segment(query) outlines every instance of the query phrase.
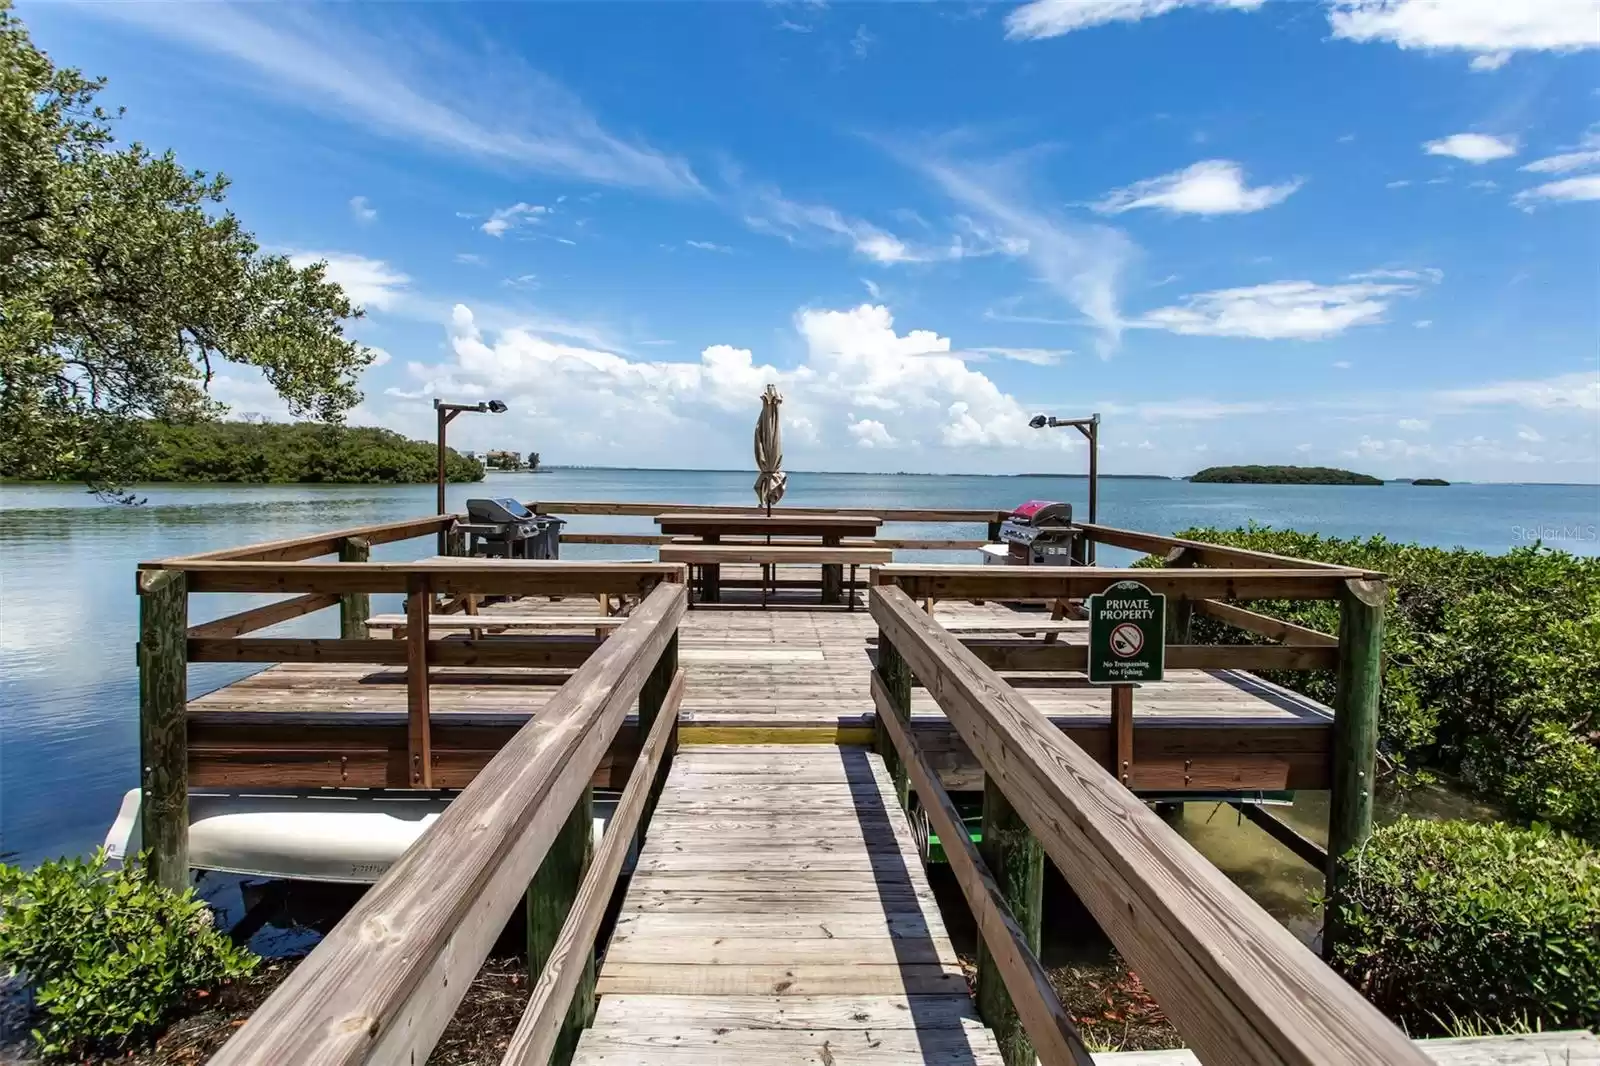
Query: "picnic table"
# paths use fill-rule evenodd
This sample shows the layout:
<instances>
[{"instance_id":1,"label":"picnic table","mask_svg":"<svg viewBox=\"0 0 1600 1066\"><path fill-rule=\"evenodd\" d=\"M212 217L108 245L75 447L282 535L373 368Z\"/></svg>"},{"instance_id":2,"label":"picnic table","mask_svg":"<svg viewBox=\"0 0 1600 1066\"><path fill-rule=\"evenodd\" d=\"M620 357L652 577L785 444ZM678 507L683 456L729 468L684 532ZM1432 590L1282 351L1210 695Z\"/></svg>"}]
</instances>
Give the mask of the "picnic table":
<instances>
[{"instance_id":1,"label":"picnic table","mask_svg":"<svg viewBox=\"0 0 1600 1066\"><path fill-rule=\"evenodd\" d=\"M822 546L839 547L846 537L876 537L882 518L871 516L827 514L801 515L667 513L656 516L655 520L663 535L696 537L705 544L721 543L723 537L816 537ZM822 603L842 602L843 563L823 563L822 568ZM706 562L701 568L702 582L700 599L706 603L720 600L720 565ZM762 563L765 578L767 567L776 565L776 557L772 563Z\"/></svg>"}]
</instances>

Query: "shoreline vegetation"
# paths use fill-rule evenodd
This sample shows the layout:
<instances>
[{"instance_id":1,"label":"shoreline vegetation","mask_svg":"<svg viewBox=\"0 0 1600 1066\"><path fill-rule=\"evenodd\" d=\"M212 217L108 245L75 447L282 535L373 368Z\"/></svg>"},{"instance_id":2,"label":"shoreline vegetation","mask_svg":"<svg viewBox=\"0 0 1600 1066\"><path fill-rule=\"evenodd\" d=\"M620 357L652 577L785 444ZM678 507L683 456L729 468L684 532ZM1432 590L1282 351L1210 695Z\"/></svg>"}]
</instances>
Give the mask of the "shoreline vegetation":
<instances>
[{"instance_id":1,"label":"shoreline vegetation","mask_svg":"<svg viewBox=\"0 0 1600 1066\"><path fill-rule=\"evenodd\" d=\"M1187 478L1191 483L1248 484L1362 485L1384 485L1384 480L1372 476L1338 468L1257 465L1207 467Z\"/></svg>"},{"instance_id":2,"label":"shoreline vegetation","mask_svg":"<svg viewBox=\"0 0 1600 1066\"><path fill-rule=\"evenodd\" d=\"M436 476L435 444L410 439L386 429L305 422L291 423L240 421L173 423L150 421L136 424L122 459L127 484L190 483L295 484L413 484L433 482ZM447 448L446 473L449 482L478 482L486 476L483 462ZM68 465L55 471L55 476L44 480L95 483L95 469Z\"/></svg>"}]
</instances>

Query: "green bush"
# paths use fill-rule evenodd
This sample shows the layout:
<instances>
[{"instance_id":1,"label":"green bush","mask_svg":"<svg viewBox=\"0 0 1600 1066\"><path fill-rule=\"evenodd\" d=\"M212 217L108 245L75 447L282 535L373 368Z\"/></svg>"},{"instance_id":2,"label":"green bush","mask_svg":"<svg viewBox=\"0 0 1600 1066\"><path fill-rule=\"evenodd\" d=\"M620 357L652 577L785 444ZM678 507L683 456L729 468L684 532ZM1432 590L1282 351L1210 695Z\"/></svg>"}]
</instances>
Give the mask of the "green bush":
<instances>
[{"instance_id":1,"label":"green bush","mask_svg":"<svg viewBox=\"0 0 1600 1066\"><path fill-rule=\"evenodd\" d=\"M1600 853L1580 840L1539 825L1527 830L1498 824L1405 820L1377 829L1365 846L1349 857L1349 875L1338 901L1350 938L1335 948L1334 965L1376 1005L1418 1034L1446 1029L1451 1018L1478 1018L1492 1025L1529 1025L1558 1028L1600 1026Z\"/></svg>"},{"instance_id":2,"label":"green bush","mask_svg":"<svg viewBox=\"0 0 1600 1066\"><path fill-rule=\"evenodd\" d=\"M1477 793L1525 819L1539 819L1597 841L1600 836L1600 561L1532 546L1499 555L1394 543L1383 538L1341 539L1255 526L1238 530L1189 529L1179 536L1382 571L1389 576L1390 606L1386 614L1384 648L1388 658L1380 716L1380 745L1386 761L1403 767L1436 767L1457 775ZM1330 601L1252 603L1252 608L1331 633L1338 632L1338 608ZM1270 678L1322 702L1332 701L1335 681L1330 673L1284 673ZM1210 642L1259 642L1264 639L1196 615L1195 639Z\"/></svg>"},{"instance_id":3,"label":"green bush","mask_svg":"<svg viewBox=\"0 0 1600 1066\"><path fill-rule=\"evenodd\" d=\"M180 895L147 880L142 865L109 871L102 849L89 860L69 859L47 862L30 871L0 863L0 965L26 978L34 992L40 1023L33 1035L45 1055L122 1048L159 1030L193 993L252 970L258 959L213 928L209 909L189 891Z\"/></svg>"}]
</instances>

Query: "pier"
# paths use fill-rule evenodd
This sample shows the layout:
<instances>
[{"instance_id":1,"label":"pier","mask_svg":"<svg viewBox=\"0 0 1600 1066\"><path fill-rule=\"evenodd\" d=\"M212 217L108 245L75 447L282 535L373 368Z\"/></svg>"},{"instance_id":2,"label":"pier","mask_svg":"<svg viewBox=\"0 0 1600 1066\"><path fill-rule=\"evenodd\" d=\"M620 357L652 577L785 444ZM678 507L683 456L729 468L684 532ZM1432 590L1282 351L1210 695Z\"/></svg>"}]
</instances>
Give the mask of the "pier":
<instances>
[{"instance_id":1,"label":"pier","mask_svg":"<svg viewBox=\"0 0 1600 1066\"><path fill-rule=\"evenodd\" d=\"M776 555L731 553L712 579L675 562L547 562L463 557L458 516L444 514L141 565L142 831L155 877L187 884L188 791L207 787L460 789L436 823L383 876L214 1059L218 1064L424 1062L503 928L525 911L532 996L504 1063L661 1064L1043 1064L1600 1062L1600 1045L1579 1034L1415 1044L1168 827L1141 797L1330 790L1327 851L1257 810L1262 826L1337 883L1341 857L1370 834L1384 588L1380 574L1080 522L1078 543L1146 551L1166 566L1129 569L1088 565L1085 551L1061 568L875 563L860 582ZM1091 1056L1038 963L1043 862L1051 862L1173 1019L1190 1052ZM1166 678L1131 689L1089 686L1083 600L1131 578L1168 597ZM987 544L1003 512L774 508L775 516L830 515L982 526L985 539L848 538L829 548L953 551ZM969 989L923 871L928 834L937 835L981 934L975 986ZM1250 610L1251 600L1336 600L1341 630L1322 634ZM745 513L672 503L533 502L539 513L673 516ZM1329 670L1339 678L1331 708L1261 680L1262 670ZM188 662L266 663L255 675L190 701ZM190 625L191 598L232 591L285 597L218 620ZM317 610L340 613L339 638L250 635ZM1258 636L1255 644L1192 644L1189 621L1198 611ZM573 533L563 542L670 546L670 534ZM983 793L982 844L972 842L950 792ZM599 843L590 832L593 788L623 790ZM428 556L413 562L371 562L373 546L417 539ZM371 596L403 594L402 615L373 610Z\"/></svg>"}]
</instances>

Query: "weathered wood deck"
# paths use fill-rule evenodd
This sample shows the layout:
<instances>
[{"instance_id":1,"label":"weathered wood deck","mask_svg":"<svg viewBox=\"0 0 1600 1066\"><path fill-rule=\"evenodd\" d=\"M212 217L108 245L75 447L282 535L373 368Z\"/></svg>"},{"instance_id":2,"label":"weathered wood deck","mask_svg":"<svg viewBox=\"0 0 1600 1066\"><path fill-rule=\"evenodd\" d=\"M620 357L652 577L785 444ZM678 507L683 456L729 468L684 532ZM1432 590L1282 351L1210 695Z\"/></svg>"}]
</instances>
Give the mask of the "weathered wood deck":
<instances>
[{"instance_id":1,"label":"weathered wood deck","mask_svg":"<svg viewBox=\"0 0 1600 1066\"><path fill-rule=\"evenodd\" d=\"M668 777L599 976L600 1005L593 1025L582 1037L574 1063L650 1066L918 1062L999 1066L994 1038L977 1019L958 960L923 872L917 848L881 759L856 746L718 746L681 749Z\"/></svg>"},{"instance_id":2,"label":"weathered wood deck","mask_svg":"<svg viewBox=\"0 0 1600 1066\"><path fill-rule=\"evenodd\" d=\"M869 682L878 632L867 611L817 606L815 590L783 590L768 610L751 609L755 590L726 589L724 602L689 611L680 632L680 657L688 675L680 732L682 744L872 743L874 716ZM406 778L406 667L339 663L284 663L189 701L190 784L207 787L405 786ZM1141 791L1325 788L1331 717L1326 708L1240 671L1169 670L1166 681L1141 687L1134 700L1134 758L1130 784ZM434 781L439 787L463 787L569 677L568 669L450 666L431 669ZM1111 759L1109 697L1076 677L1036 671L1001 671L1004 676L1091 755ZM1045 613L941 600L934 615L976 639L1050 631L1065 644L1083 644L1086 623L1050 623ZM949 788L981 788L981 769L931 697L919 688L913 694L913 725L929 758ZM594 637L585 615L600 616L593 599L529 599L485 608L485 618L501 612L576 620L565 632L540 632L550 642ZM620 788L638 742L633 728L625 725L594 783Z\"/></svg>"}]
</instances>

